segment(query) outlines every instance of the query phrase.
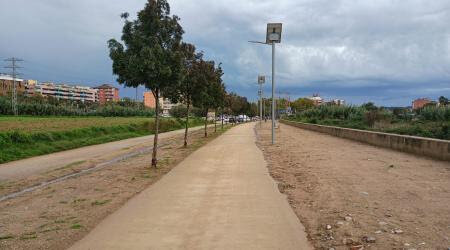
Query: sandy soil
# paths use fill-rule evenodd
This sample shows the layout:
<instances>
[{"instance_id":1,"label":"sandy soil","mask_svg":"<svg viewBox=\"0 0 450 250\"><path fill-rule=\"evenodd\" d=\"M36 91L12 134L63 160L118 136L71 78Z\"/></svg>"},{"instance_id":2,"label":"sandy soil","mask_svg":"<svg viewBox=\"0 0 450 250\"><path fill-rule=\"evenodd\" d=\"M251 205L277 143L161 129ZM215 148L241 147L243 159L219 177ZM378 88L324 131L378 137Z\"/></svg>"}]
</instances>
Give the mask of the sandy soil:
<instances>
[{"instance_id":1,"label":"sandy soil","mask_svg":"<svg viewBox=\"0 0 450 250\"><path fill-rule=\"evenodd\" d=\"M194 131L190 138L191 146L186 149L181 147L183 135L179 134L161 141L168 144L159 150L159 168L155 170L149 168L151 158L150 154L141 155L116 163L98 171L60 182L13 199L0 202L0 249L64 249L83 237L103 219L121 206L128 200L158 180L183 159L198 148L214 138L219 134L211 133L209 139L204 139L202 130ZM31 184L36 181L51 177L55 177L87 167L85 162L71 165L36 176L31 176L24 180L16 182L10 184L9 190L14 190L18 185Z\"/></svg>"},{"instance_id":2,"label":"sandy soil","mask_svg":"<svg viewBox=\"0 0 450 250\"><path fill-rule=\"evenodd\" d=\"M271 174L279 183L279 189L287 195L290 203L297 215L306 227L310 239L317 249L387 249L448 249L450 243L450 166L448 162L438 161L360 143L281 124L277 131L276 146L270 146L270 123L268 122L261 128L257 129L259 147L263 150Z\"/></svg>"}]
</instances>

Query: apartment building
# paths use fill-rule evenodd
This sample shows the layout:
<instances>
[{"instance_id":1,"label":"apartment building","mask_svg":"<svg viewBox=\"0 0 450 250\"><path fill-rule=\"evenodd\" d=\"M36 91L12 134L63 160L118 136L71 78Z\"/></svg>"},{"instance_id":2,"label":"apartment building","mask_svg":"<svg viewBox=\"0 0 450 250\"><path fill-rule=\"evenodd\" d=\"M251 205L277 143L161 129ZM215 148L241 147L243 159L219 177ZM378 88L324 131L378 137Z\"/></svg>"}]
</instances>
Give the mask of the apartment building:
<instances>
[{"instance_id":1,"label":"apartment building","mask_svg":"<svg viewBox=\"0 0 450 250\"><path fill-rule=\"evenodd\" d=\"M146 92L144 92L143 95L144 106L150 108L156 108L156 102L152 92L148 91Z\"/></svg>"},{"instance_id":2,"label":"apartment building","mask_svg":"<svg viewBox=\"0 0 450 250\"><path fill-rule=\"evenodd\" d=\"M108 102L115 102L119 101L119 89L109 84L103 84L103 85L93 88L97 90L98 90L98 101L101 103L99 104L104 104Z\"/></svg>"},{"instance_id":3,"label":"apartment building","mask_svg":"<svg viewBox=\"0 0 450 250\"><path fill-rule=\"evenodd\" d=\"M426 98L421 98L414 100L412 103L412 109L414 110L419 109L423 107L428 104L432 103L432 101L430 99Z\"/></svg>"},{"instance_id":4,"label":"apartment building","mask_svg":"<svg viewBox=\"0 0 450 250\"><path fill-rule=\"evenodd\" d=\"M306 98L312 100L315 106L323 105L321 104L324 102L323 98L318 95L320 94L313 94L313 96L312 97L308 97Z\"/></svg>"},{"instance_id":5,"label":"apartment building","mask_svg":"<svg viewBox=\"0 0 450 250\"><path fill-rule=\"evenodd\" d=\"M98 102L98 97L97 90L90 87L72 85L62 84L56 84L48 82L40 83L36 82L32 82L27 85L26 91L28 96L39 95L46 97L53 97L58 99L79 101L86 102L84 101L93 102Z\"/></svg>"},{"instance_id":6,"label":"apartment building","mask_svg":"<svg viewBox=\"0 0 450 250\"><path fill-rule=\"evenodd\" d=\"M4 74L0 74L0 96L10 95L12 93L14 86L14 81L12 76ZM23 93L24 93L26 89L26 85L24 80L16 78L16 90L18 94Z\"/></svg>"},{"instance_id":7,"label":"apartment building","mask_svg":"<svg viewBox=\"0 0 450 250\"><path fill-rule=\"evenodd\" d=\"M180 104L178 103L172 103L169 98L160 97L159 100L160 108L162 112L163 115L168 116L169 114L170 108L171 110L174 106L178 106ZM156 108L156 102L152 92L150 91L146 91L148 92L144 92L143 96L145 106L151 108Z\"/></svg>"}]
</instances>

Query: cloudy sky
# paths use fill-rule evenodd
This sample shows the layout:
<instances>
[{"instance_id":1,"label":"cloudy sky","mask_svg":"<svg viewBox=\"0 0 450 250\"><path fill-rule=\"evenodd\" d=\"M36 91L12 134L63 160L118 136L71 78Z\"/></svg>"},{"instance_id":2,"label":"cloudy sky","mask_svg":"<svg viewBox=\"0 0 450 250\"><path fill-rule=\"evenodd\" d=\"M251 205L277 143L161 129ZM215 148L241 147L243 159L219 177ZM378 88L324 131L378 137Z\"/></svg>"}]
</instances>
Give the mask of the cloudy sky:
<instances>
[{"instance_id":1,"label":"cloudy sky","mask_svg":"<svg viewBox=\"0 0 450 250\"><path fill-rule=\"evenodd\" d=\"M258 74L271 75L271 51L269 46L249 44L247 40L265 40L266 22L283 22L283 41L277 48L277 87L281 92L290 93L291 98L311 95L315 92L328 99L333 98L345 99L349 103L358 104L369 101L388 106L410 105L411 100L418 97L427 97L436 99L441 95L450 96L450 0L379 0L373 1L359 0L169 0L173 14L178 15L185 30L184 40L197 45L209 58L224 63L226 88L255 100L257 91L256 79ZM0 0L0 58L17 57L24 59L22 72L24 78L58 82L77 83L93 86L103 83L115 83L106 43L109 38L120 38L123 23L118 15L123 12L134 14L144 6L145 0ZM134 96L134 89L121 89L121 96ZM270 93L270 86L266 83L265 93Z\"/></svg>"}]
</instances>

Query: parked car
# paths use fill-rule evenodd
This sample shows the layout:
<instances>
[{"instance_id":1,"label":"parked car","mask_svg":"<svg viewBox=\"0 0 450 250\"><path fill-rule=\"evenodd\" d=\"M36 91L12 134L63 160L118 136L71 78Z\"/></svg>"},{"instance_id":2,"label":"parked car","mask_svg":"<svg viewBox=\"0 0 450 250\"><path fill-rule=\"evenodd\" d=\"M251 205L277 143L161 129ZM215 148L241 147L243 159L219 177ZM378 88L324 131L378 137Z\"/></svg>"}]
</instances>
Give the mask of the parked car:
<instances>
[{"instance_id":1,"label":"parked car","mask_svg":"<svg viewBox=\"0 0 450 250\"><path fill-rule=\"evenodd\" d=\"M236 121L234 117L231 117L227 120L229 120L229 123L236 123Z\"/></svg>"}]
</instances>

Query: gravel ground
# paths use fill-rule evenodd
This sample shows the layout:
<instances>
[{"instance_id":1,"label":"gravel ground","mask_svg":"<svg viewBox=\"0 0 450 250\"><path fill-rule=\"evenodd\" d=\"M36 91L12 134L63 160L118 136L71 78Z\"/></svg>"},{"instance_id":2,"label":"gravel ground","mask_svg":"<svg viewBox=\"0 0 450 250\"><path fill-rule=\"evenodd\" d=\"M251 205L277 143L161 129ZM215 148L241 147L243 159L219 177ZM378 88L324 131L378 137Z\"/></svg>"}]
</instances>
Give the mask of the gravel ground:
<instances>
[{"instance_id":1,"label":"gravel ground","mask_svg":"<svg viewBox=\"0 0 450 250\"><path fill-rule=\"evenodd\" d=\"M310 239L317 249L387 249L448 249L450 243L450 163L439 161L372 146L353 141L301 129L281 124L277 131L276 146L270 146L270 123L266 122L262 129L257 126L258 146L263 150L271 174L278 182L279 189L285 194L297 215L305 226Z\"/></svg>"}]
</instances>

